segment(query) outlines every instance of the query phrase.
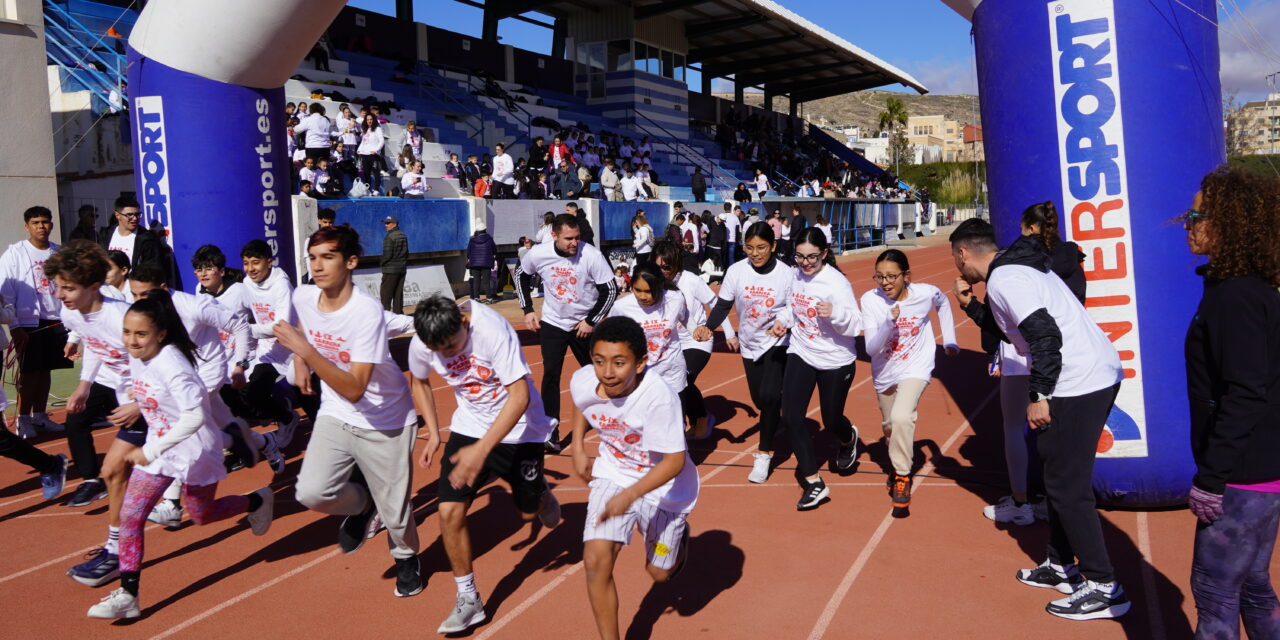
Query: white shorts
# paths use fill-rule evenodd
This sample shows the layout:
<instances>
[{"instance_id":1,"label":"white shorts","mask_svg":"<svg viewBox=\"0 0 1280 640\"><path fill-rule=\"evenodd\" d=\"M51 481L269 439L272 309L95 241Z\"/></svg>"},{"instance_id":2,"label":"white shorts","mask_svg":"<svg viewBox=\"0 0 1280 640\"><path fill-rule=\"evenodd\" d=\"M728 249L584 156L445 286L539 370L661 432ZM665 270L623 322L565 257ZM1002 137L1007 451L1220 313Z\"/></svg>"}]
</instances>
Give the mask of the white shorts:
<instances>
[{"instance_id":1,"label":"white shorts","mask_svg":"<svg viewBox=\"0 0 1280 640\"><path fill-rule=\"evenodd\" d=\"M598 478L591 482L584 536L584 540L605 540L629 545L632 532L638 526L645 541L648 563L658 569L669 570L675 567L687 527L686 514L662 509L656 503L642 498L634 501L626 513L597 524L600 515L609 501L625 489L606 479Z\"/></svg>"}]
</instances>

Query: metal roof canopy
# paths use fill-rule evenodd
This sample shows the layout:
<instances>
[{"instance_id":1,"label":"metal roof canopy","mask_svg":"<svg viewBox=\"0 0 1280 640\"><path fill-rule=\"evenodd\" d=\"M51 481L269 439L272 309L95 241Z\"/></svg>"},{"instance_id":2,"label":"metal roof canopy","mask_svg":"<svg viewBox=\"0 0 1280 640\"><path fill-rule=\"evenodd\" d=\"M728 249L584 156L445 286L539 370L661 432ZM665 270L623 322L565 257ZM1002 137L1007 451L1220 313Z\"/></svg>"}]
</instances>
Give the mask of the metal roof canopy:
<instances>
[{"instance_id":1,"label":"metal roof canopy","mask_svg":"<svg viewBox=\"0 0 1280 640\"><path fill-rule=\"evenodd\" d=\"M638 20L663 15L674 17L684 23L689 46L688 63L700 63L704 74L714 77L734 76L749 86L761 86L771 95L789 95L798 103L898 83L924 94L928 89L910 75L790 11L771 0L583 0L485 0L497 10L498 17L511 17L527 11L536 11L557 18L624 5L633 6L633 17Z\"/></svg>"}]
</instances>

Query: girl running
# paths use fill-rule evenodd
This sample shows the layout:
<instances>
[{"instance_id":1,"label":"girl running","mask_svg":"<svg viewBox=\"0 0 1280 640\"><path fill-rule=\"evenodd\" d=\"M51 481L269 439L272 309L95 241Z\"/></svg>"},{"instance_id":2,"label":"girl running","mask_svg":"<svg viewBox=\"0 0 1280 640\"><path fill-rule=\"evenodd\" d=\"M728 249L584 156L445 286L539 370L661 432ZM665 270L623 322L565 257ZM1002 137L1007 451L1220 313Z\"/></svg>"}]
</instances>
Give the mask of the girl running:
<instances>
[{"instance_id":1,"label":"girl running","mask_svg":"<svg viewBox=\"0 0 1280 640\"><path fill-rule=\"evenodd\" d=\"M959 354L950 302L936 286L923 283L912 283L908 259L902 251L891 249L880 254L876 261L874 280L878 286L861 297L862 320L866 350L872 361L873 384L876 390L893 470L887 481L894 509L904 509L910 506L912 464L914 456L914 438L919 398L932 377L936 354L929 311L936 311L943 336L944 349L947 355Z\"/></svg>"},{"instance_id":2,"label":"girl running","mask_svg":"<svg viewBox=\"0 0 1280 640\"><path fill-rule=\"evenodd\" d=\"M787 361L788 335L778 337L770 333L781 309L787 305L794 272L774 256L775 237L771 227L765 223L755 223L745 231L743 245L747 258L729 267L719 291L719 296L704 325L695 328L694 339L709 341L715 328L721 325L736 302L739 334L727 340L730 349L741 350L743 364L752 401L759 411L759 445L748 480L754 483L763 483L768 479L774 448L774 438L781 411L781 388Z\"/></svg>"},{"instance_id":3,"label":"girl running","mask_svg":"<svg viewBox=\"0 0 1280 640\"><path fill-rule=\"evenodd\" d=\"M688 318L688 310L684 300L674 285L664 278L658 266L651 264L637 264L632 273L632 295L620 299L611 310L610 315L630 318L639 324L644 331L647 345L647 358L646 371L662 379L673 392L681 393L687 385L687 373L681 349L678 328Z\"/></svg>"},{"instance_id":4,"label":"girl running","mask_svg":"<svg viewBox=\"0 0 1280 640\"><path fill-rule=\"evenodd\" d=\"M839 270L823 233L812 226L800 233L795 246L793 277L786 306L780 309L770 334L781 339L790 329L792 338L782 385L783 416L797 460L797 476L804 490L797 506L798 511L815 509L829 499L829 490L819 475L812 437L806 428L807 408L815 385L818 389L823 426L838 438L839 446L835 463L838 470L847 471L853 467L857 456L858 431L843 413L853 377L856 359L855 337L861 330L861 318L852 286Z\"/></svg>"},{"instance_id":5,"label":"girl running","mask_svg":"<svg viewBox=\"0 0 1280 640\"><path fill-rule=\"evenodd\" d=\"M679 290L684 298L687 310L687 319L679 324L678 332L687 372L686 384L680 394L684 413L689 423L689 436L694 440L703 440L710 436L714 427L714 416L708 415L702 393L696 386L696 380L710 360L713 344L710 336L703 340L696 340L688 328L704 325L708 307L716 301L716 295L701 277L684 269L682 252L676 244L663 239L655 245L654 256L663 276ZM732 325L724 325L726 338L730 340L737 339Z\"/></svg>"},{"instance_id":6,"label":"girl running","mask_svg":"<svg viewBox=\"0 0 1280 640\"><path fill-rule=\"evenodd\" d=\"M214 498L218 482L227 476L222 461L222 432L210 420L209 397L196 368L196 346L192 343L167 294L159 293L150 295L131 306L123 321L123 342L130 355L131 392L149 425L145 445L127 454L128 462L134 465L122 506L119 548L121 586L87 611L90 618L118 619L139 617L141 609L138 596L143 549L143 529L148 515L173 480L181 480L186 508L195 523L207 524L245 513L254 535L264 535L271 525L274 497L269 485L250 494Z\"/></svg>"}]
</instances>

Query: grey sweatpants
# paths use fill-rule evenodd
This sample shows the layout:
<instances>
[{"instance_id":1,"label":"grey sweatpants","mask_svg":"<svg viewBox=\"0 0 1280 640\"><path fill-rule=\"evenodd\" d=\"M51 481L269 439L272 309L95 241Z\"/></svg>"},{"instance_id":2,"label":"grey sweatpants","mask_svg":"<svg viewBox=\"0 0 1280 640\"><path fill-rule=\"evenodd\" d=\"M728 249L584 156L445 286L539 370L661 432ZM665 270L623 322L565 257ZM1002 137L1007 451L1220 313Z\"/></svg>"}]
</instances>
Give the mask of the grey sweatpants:
<instances>
[{"instance_id":1,"label":"grey sweatpants","mask_svg":"<svg viewBox=\"0 0 1280 640\"><path fill-rule=\"evenodd\" d=\"M419 542L412 511L411 498L413 466L412 453L416 429L409 427L386 431L365 429L344 423L330 416L319 416L313 429L296 486L297 500L309 509L332 515L356 515L366 510L371 497L388 531L388 541L392 556L397 559L410 558L418 554ZM369 485L369 492L349 481L353 470L357 464Z\"/></svg>"}]
</instances>

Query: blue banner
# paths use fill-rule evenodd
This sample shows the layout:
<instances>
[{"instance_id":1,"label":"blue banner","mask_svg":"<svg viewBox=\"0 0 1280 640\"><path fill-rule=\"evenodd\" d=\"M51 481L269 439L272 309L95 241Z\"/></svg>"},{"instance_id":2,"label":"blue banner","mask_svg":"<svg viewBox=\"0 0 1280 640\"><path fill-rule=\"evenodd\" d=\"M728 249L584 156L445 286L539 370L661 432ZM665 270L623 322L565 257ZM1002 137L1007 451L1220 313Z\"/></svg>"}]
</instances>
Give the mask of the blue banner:
<instances>
[{"instance_id":1,"label":"blue banner","mask_svg":"<svg viewBox=\"0 0 1280 640\"><path fill-rule=\"evenodd\" d=\"M632 241L631 222L638 210L643 210L649 224L652 228L656 237L660 238L669 222L671 207L670 203L655 201L631 202L620 202L600 201L599 206L600 229L595 232L599 243L614 241Z\"/></svg>"}]
</instances>

